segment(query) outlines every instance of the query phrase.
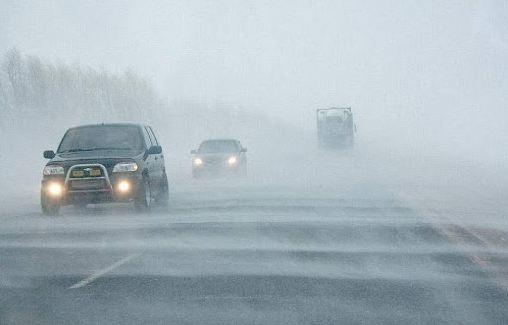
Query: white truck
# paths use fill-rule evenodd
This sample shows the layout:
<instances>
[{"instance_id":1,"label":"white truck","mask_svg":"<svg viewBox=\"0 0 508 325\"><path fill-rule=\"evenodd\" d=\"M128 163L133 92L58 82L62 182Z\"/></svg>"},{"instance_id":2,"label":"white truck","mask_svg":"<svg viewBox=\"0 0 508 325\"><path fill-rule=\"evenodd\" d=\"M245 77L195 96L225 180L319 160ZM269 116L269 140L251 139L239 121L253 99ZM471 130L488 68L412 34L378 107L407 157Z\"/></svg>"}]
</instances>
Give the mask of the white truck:
<instances>
[{"instance_id":1,"label":"white truck","mask_svg":"<svg viewBox=\"0 0 508 325\"><path fill-rule=\"evenodd\" d=\"M317 115L317 126L319 146L322 148L352 148L354 145L354 134L356 130L356 127L353 121L353 115L350 107L344 108L340 108L332 107L334 108L322 109L317 109L316 113Z\"/></svg>"}]
</instances>

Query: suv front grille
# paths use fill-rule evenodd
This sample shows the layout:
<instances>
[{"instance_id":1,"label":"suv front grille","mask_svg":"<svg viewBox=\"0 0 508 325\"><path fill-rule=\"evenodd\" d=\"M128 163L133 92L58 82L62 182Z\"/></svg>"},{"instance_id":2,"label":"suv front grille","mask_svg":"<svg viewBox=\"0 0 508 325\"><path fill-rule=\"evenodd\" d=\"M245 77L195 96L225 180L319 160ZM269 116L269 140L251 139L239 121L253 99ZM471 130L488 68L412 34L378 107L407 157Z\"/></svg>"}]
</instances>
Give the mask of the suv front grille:
<instances>
[{"instance_id":1,"label":"suv front grille","mask_svg":"<svg viewBox=\"0 0 508 325\"><path fill-rule=\"evenodd\" d=\"M70 186L71 190L106 190L107 188L107 182L103 179L83 179L81 180L71 180L70 182Z\"/></svg>"},{"instance_id":2,"label":"suv front grille","mask_svg":"<svg viewBox=\"0 0 508 325\"><path fill-rule=\"evenodd\" d=\"M105 166L101 164L81 164L77 165L71 166L67 173L66 184L70 192L106 191L110 191L112 188L109 180L108 173Z\"/></svg>"},{"instance_id":3,"label":"suv front grille","mask_svg":"<svg viewBox=\"0 0 508 325\"><path fill-rule=\"evenodd\" d=\"M101 168L99 167L77 167L79 168L74 168L72 169L70 177L73 178L81 178L100 177L104 177L103 172Z\"/></svg>"}]
</instances>

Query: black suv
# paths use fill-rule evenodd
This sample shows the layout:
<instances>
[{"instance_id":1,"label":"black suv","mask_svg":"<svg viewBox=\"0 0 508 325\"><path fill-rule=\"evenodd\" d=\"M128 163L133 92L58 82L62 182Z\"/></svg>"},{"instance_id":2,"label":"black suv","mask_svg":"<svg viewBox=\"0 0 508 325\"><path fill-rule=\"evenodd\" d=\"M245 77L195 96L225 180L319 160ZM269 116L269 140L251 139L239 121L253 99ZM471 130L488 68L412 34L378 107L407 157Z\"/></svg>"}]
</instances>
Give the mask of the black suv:
<instances>
[{"instance_id":1,"label":"black suv","mask_svg":"<svg viewBox=\"0 0 508 325\"><path fill-rule=\"evenodd\" d=\"M164 157L160 146L151 127L137 124L100 124L75 127L68 130L61 141L56 153L52 151L44 151L44 158L50 159L43 171L43 177L41 189L41 205L43 213L49 215L57 215L62 205L72 205L83 207L90 203L115 202L134 202L135 207L141 210L149 209L153 201L167 205L169 197L168 182L165 169Z\"/></svg>"}]
</instances>

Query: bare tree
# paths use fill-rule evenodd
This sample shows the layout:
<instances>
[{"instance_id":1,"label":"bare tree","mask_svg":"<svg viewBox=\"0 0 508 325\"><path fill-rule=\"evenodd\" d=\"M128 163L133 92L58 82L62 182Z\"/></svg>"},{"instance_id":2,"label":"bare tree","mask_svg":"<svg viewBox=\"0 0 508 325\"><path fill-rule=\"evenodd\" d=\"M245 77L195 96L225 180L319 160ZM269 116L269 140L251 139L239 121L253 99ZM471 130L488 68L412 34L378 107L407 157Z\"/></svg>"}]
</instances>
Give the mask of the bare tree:
<instances>
[{"instance_id":1,"label":"bare tree","mask_svg":"<svg viewBox=\"0 0 508 325\"><path fill-rule=\"evenodd\" d=\"M0 62L0 122L2 126L17 127L22 126L34 128L35 135L38 131L45 132L52 129L52 125L76 125L84 122L93 123L108 121L123 121L127 120L142 121L157 120L157 115L164 111L162 102L158 97L151 84L130 70L122 74L113 74L106 71L75 65L45 63L39 58L35 56L23 56L16 48L6 52Z\"/></svg>"}]
</instances>

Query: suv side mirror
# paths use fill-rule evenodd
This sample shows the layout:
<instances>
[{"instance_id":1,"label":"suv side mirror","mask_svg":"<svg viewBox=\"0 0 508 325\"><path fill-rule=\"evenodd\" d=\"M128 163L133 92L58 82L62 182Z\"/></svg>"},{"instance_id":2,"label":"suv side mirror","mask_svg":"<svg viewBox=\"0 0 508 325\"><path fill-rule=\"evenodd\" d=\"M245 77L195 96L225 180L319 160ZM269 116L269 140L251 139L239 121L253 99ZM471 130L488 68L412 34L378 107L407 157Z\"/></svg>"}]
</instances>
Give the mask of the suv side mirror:
<instances>
[{"instance_id":1,"label":"suv side mirror","mask_svg":"<svg viewBox=\"0 0 508 325\"><path fill-rule=\"evenodd\" d=\"M160 154L162 153L162 147L160 146L151 146L148 150L147 152L149 155Z\"/></svg>"},{"instance_id":2,"label":"suv side mirror","mask_svg":"<svg viewBox=\"0 0 508 325\"><path fill-rule=\"evenodd\" d=\"M47 150L43 152L43 157L46 159L51 159L55 157L56 155L54 151L52 150Z\"/></svg>"},{"instance_id":3,"label":"suv side mirror","mask_svg":"<svg viewBox=\"0 0 508 325\"><path fill-rule=\"evenodd\" d=\"M191 150L191 152L190 153L194 155L197 154L197 150Z\"/></svg>"},{"instance_id":4,"label":"suv side mirror","mask_svg":"<svg viewBox=\"0 0 508 325\"><path fill-rule=\"evenodd\" d=\"M247 148L243 148L242 147L241 152L247 152Z\"/></svg>"}]
</instances>

